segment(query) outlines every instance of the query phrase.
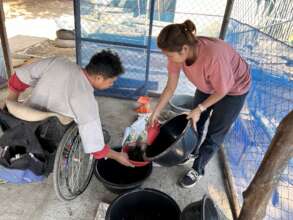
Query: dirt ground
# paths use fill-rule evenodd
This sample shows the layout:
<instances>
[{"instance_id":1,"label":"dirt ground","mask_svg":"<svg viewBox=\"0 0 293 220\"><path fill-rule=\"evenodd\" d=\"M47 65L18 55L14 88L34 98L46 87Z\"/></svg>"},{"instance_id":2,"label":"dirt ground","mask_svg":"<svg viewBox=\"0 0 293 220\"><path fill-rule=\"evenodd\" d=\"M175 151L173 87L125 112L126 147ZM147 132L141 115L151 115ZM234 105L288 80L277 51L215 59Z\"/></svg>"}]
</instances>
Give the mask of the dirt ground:
<instances>
[{"instance_id":1,"label":"dirt ground","mask_svg":"<svg viewBox=\"0 0 293 220\"><path fill-rule=\"evenodd\" d=\"M73 0L48 0L44 1L32 0L4 0L4 8L6 20L6 27L8 38L12 37L16 35L24 35L33 36L44 37L48 38L52 40L56 38L55 31L62 28L74 29L73 6Z\"/></svg>"},{"instance_id":2,"label":"dirt ground","mask_svg":"<svg viewBox=\"0 0 293 220\"><path fill-rule=\"evenodd\" d=\"M19 17L17 16L22 16L26 18L36 19L41 18L55 18L61 16L59 15L64 15L68 14L73 15L73 0L46 0L45 4L44 1L32 0L4 0L4 6L6 19L11 19Z\"/></svg>"}]
</instances>

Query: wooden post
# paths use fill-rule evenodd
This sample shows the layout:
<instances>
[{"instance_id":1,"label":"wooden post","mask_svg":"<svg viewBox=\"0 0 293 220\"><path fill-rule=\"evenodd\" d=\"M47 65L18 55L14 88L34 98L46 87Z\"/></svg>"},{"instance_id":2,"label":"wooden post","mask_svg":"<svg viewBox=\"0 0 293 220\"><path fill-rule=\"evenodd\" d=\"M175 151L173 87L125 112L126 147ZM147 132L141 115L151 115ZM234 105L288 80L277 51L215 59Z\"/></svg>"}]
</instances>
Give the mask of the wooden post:
<instances>
[{"instance_id":1,"label":"wooden post","mask_svg":"<svg viewBox=\"0 0 293 220\"><path fill-rule=\"evenodd\" d=\"M4 1L0 0L0 34L1 42L3 50L4 60L5 60L7 76L9 78L12 73L13 73L13 69L11 59L9 47L9 44L6 33L5 20L5 16L3 6L3 2Z\"/></svg>"},{"instance_id":2,"label":"wooden post","mask_svg":"<svg viewBox=\"0 0 293 220\"><path fill-rule=\"evenodd\" d=\"M270 145L258 170L252 181L246 190L243 194L244 199L244 203L239 216L238 220L261 220L265 217L267 205L271 198L273 189L277 187L280 177L288 163L288 162L293 156L293 111L291 111L281 122L277 129L276 133Z\"/></svg>"}]
</instances>

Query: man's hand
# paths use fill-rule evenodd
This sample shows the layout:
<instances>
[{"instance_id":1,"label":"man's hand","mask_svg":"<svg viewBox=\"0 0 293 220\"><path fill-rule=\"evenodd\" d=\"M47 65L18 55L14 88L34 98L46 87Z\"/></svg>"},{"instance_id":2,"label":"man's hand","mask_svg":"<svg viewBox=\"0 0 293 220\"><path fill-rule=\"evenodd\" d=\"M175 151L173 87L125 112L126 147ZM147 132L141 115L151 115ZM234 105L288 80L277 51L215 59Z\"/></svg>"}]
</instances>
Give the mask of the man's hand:
<instances>
[{"instance_id":1,"label":"man's hand","mask_svg":"<svg viewBox=\"0 0 293 220\"><path fill-rule=\"evenodd\" d=\"M94 157L96 159L109 158L115 160L121 164L125 166L132 167L136 167L131 163L130 162L127 154L123 152L119 152L112 150L110 146L106 144L103 149L103 150L91 153Z\"/></svg>"},{"instance_id":2,"label":"man's hand","mask_svg":"<svg viewBox=\"0 0 293 220\"><path fill-rule=\"evenodd\" d=\"M122 152L117 152L113 150L110 149L109 153L105 156L107 157L115 160L121 164L125 166L132 167L136 167L132 164L131 164L128 158L128 155L126 153Z\"/></svg>"},{"instance_id":3,"label":"man's hand","mask_svg":"<svg viewBox=\"0 0 293 220\"><path fill-rule=\"evenodd\" d=\"M201 111L198 107L196 108L189 113L190 112L184 113L187 115L187 119L192 119L193 126L196 128L196 123L197 123L199 119L201 114Z\"/></svg>"},{"instance_id":4,"label":"man's hand","mask_svg":"<svg viewBox=\"0 0 293 220\"><path fill-rule=\"evenodd\" d=\"M127 154L123 152L119 152L118 154L117 152L117 157L115 158L114 159L121 164L125 166L132 167L134 168L135 166L129 162L129 159Z\"/></svg>"}]
</instances>

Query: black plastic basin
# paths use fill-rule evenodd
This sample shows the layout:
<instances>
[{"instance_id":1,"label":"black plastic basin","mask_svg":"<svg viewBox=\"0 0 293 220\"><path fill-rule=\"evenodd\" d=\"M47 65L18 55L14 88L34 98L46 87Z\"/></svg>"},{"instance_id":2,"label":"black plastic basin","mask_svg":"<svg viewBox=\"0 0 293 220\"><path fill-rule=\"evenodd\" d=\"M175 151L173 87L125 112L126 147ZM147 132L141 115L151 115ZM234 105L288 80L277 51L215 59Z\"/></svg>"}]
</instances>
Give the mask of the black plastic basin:
<instances>
[{"instance_id":1,"label":"black plastic basin","mask_svg":"<svg viewBox=\"0 0 293 220\"><path fill-rule=\"evenodd\" d=\"M182 114L175 117L171 119L161 126L159 134L151 145L147 146L146 150L144 154L144 159L150 161L154 161L159 164L163 166L172 166L177 165L187 159L189 155L197 146L198 140L198 136L191 123L187 118L186 120L186 115Z\"/></svg>"},{"instance_id":2,"label":"black plastic basin","mask_svg":"<svg viewBox=\"0 0 293 220\"><path fill-rule=\"evenodd\" d=\"M224 218L220 218L220 215L217 210L212 199L205 195L201 201L198 201L190 204L186 207L184 209L182 213L181 218L183 220L192 220L196 219L201 220L213 220L226 219Z\"/></svg>"},{"instance_id":3,"label":"black plastic basin","mask_svg":"<svg viewBox=\"0 0 293 220\"><path fill-rule=\"evenodd\" d=\"M164 193L153 189L139 189L141 190L136 190L123 194L113 201L107 211L106 216L106 220L180 220L180 216L181 212L177 204L171 197Z\"/></svg>"},{"instance_id":4,"label":"black plastic basin","mask_svg":"<svg viewBox=\"0 0 293 220\"><path fill-rule=\"evenodd\" d=\"M132 167L127 167L111 159L101 159L96 161L94 174L100 180L107 189L114 193L122 193L126 191L132 190L142 185L145 180L151 175L152 169L152 163L147 164L146 166L131 168ZM122 150L120 148L118 151Z\"/></svg>"}]
</instances>

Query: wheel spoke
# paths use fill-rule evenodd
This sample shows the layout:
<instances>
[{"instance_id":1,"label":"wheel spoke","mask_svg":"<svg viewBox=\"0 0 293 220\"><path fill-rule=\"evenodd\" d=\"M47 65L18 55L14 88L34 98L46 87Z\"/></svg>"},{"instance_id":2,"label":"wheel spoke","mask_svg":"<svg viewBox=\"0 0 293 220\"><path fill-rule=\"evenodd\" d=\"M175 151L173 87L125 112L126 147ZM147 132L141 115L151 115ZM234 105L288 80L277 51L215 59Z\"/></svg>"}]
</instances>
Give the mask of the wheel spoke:
<instances>
[{"instance_id":1,"label":"wheel spoke","mask_svg":"<svg viewBox=\"0 0 293 220\"><path fill-rule=\"evenodd\" d=\"M61 199L66 200L70 200L74 198L83 192L87 186L90 180L93 169L93 163L94 161L92 155L84 153L82 144L81 139L78 133L78 129L75 124L74 127L71 127L64 136L58 147L56 158L59 158L55 165L54 172L54 183L57 194Z\"/></svg>"}]
</instances>

